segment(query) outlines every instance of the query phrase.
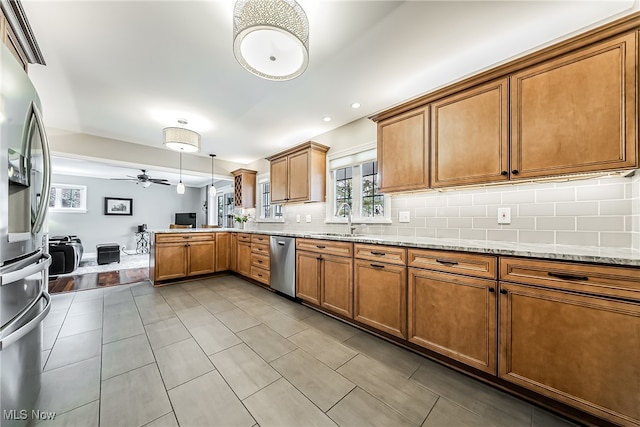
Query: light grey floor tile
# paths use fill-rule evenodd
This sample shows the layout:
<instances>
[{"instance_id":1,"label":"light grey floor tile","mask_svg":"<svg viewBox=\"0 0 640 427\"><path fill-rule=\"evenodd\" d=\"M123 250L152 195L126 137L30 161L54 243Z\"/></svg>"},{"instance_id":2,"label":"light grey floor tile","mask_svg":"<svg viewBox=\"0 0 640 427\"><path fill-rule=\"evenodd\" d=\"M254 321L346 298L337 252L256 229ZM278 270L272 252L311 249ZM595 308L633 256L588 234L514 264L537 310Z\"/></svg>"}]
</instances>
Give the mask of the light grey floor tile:
<instances>
[{"instance_id":1,"label":"light grey floor tile","mask_svg":"<svg viewBox=\"0 0 640 427\"><path fill-rule=\"evenodd\" d=\"M49 370L59 368L63 366L94 358L100 356L102 347L101 342L101 330L96 330L60 338L56 341L54 346L50 353L48 362L45 366L45 370Z\"/></svg>"},{"instance_id":2,"label":"light grey floor tile","mask_svg":"<svg viewBox=\"0 0 640 427\"><path fill-rule=\"evenodd\" d=\"M425 360L411 379L439 395L448 399L470 411L479 415L484 419L496 425L509 426L531 426L532 406L521 400L480 382L434 362Z\"/></svg>"},{"instance_id":3,"label":"light grey floor tile","mask_svg":"<svg viewBox=\"0 0 640 427\"><path fill-rule=\"evenodd\" d=\"M486 427L495 425L488 420L484 419L479 415L472 412L452 402L445 398L440 397L435 405L422 425L424 427L456 427L460 426L481 427Z\"/></svg>"},{"instance_id":4,"label":"light grey floor tile","mask_svg":"<svg viewBox=\"0 0 640 427\"><path fill-rule=\"evenodd\" d=\"M41 408L58 413L64 413L99 399L100 395L100 357L87 360L50 371L43 372L42 377L42 385L36 408Z\"/></svg>"},{"instance_id":5,"label":"light grey floor tile","mask_svg":"<svg viewBox=\"0 0 640 427\"><path fill-rule=\"evenodd\" d=\"M45 350L41 352L41 369L44 370L44 367L46 364L51 351L52 350Z\"/></svg>"},{"instance_id":6,"label":"light grey floor tile","mask_svg":"<svg viewBox=\"0 0 640 427\"><path fill-rule=\"evenodd\" d=\"M61 310L68 310L77 293L78 292L67 292L65 293L57 293L51 295L51 302L52 305L51 309L52 311Z\"/></svg>"},{"instance_id":7,"label":"light grey floor tile","mask_svg":"<svg viewBox=\"0 0 640 427\"><path fill-rule=\"evenodd\" d=\"M60 325L55 325L53 326L47 326L43 327L43 350L50 350L53 346L60 331L62 326Z\"/></svg>"},{"instance_id":8,"label":"light grey floor tile","mask_svg":"<svg viewBox=\"0 0 640 427\"><path fill-rule=\"evenodd\" d=\"M67 314L67 310L58 310L56 311L50 311L45 318L43 322L43 326L46 327L54 326L58 326L62 325Z\"/></svg>"},{"instance_id":9,"label":"light grey floor tile","mask_svg":"<svg viewBox=\"0 0 640 427\"><path fill-rule=\"evenodd\" d=\"M199 281L195 281L185 282L180 284L181 287L188 292L190 292L197 289L203 289L205 288L203 284Z\"/></svg>"},{"instance_id":10,"label":"light grey floor tile","mask_svg":"<svg viewBox=\"0 0 640 427\"><path fill-rule=\"evenodd\" d=\"M237 307L232 303L221 296L216 294L216 296L211 296L199 298L198 300L202 306L203 306L209 311L214 314L225 311L231 310Z\"/></svg>"},{"instance_id":11,"label":"light grey floor tile","mask_svg":"<svg viewBox=\"0 0 640 427\"><path fill-rule=\"evenodd\" d=\"M151 294L158 292L153 286L150 281L145 281L140 283L132 284L130 287L131 292L134 297L142 295Z\"/></svg>"},{"instance_id":12,"label":"light grey floor tile","mask_svg":"<svg viewBox=\"0 0 640 427\"><path fill-rule=\"evenodd\" d=\"M95 313L90 313L75 315L67 315L59 334L59 337L63 337L94 330L102 328L102 308L100 311Z\"/></svg>"},{"instance_id":13,"label":"light grey floor tile","mask_svg":"<svg viewBox=\"0 0 640 427\"><path fill-rule=\"evenodd\" d=\"M207 309L199 305L197 306L177 311L176 314L186 328L194 328L203 326L206 324L212 323L216 324L218 321Z\"/></svg>"},{"instance_id":14,"label":"light grey floor tile","mask_svg":"<svg viewBox=\"0 0 640 427\"><path fill-rule=\"evenodd\" d=\"M172 408L156 364L151 364L102 381L101 395L100 426L141 426L171 412Z\"/></svg>"},{"instance_id":15,"label":"light grey floor tile","mask_svg":"<svg viewBox=\"0 0 640 427\"><path fill-rule=\"evenodd\" d=\"M275 308L263 301L257 298L253 297L253 298L245 300L240 301L234 304L244 311L252 316L257 316L275 311Z\"/></svg>"},{"instance_id":16,"label":"light grey floor tile","mask_svg":"<svg viewBox=\"0 0 640 427\"><path fill-rule=\"evenodd\" d=\"M135 303L133 298L127 299L118 303L109 304L104 306L104 317L114 317L122 315L127 315L138 314L138 309Z\"/></svg>"},{"instance_id":17,"label":"light grey floor tile","mask_svg":"<svg viewBox=\"0 0 640 427\"><path fill-rule=\"evenodd\" d=\"M115 286L117 287L106 288L104 294L104 303L105 307L111 305L117 305L121 303L133 302L133 296L128 286Z\"/></svg>"},{"instance_id":18,"label":"light grey floor tile","mask_svg":"<svg viewBox=\"0 0 640 427\"><path fill-rule=\"evenodd\" d=\"M242 330L247 329L251 327L259 325L261 322L255 318L239 308L217 313L215 316L222 322L231 330L234 332L238 332Z\"/></svg>"},{"instance_id":19,"label":"light grey floor tile","mask_svg":"<svg viewBox=\"0 0 640 427\"><path fill-rule=\"evenodd\" d=\"M245 405L261 427L276 426L333 426L337 425L285 379L282 378L244 400Z\"/></svg>"},{"instance_id":20,"label":"light grey floor tile","mask_svg":"<svg viewBox=\"0 0 640 427\"><path fill-rule=\"evenodd\" d=\"M323 411L327 411L355 387L353 383L331 369L301 349L298 349L275 360L271 364L275 369L317 406Z\"/></svg>"},{"instance_id":21,"label":"light grey floor tile","mask_svg":"<svg viewBox=\"0 0 640 427\"><path fill-rule=\"evenodd\" d=\"M179 342L191 337L191 336L179 318L175 317L170 319L157 322L144 326L151 346L154 350L155 349L178 342Z\"/></svg>"},{"instance_id":22,"label":"light grey floor tile","mask_svg":"<svg viewBox=\"0 0 640 427\"><path fill-rule=\"evenodd\" d=\"M146 365L155 361L153 354L145 334L135 336L103 345L102 376L103 380Z\"/></svg>"},{"instance_id":23,"label":"light grey floor tile","mask_svg":"<svg viewBox=\"0 0 640 427\"><path fill-rule=\"evenodd\" d=\"M272 329L281 335L286 338L309 328L309 325L304 323L299 320L290 317L279 311L276 310L256 317L257 319L269 326Z\"/></svg>"},{"instance_id":24,"label":"light grey floor tile","mask_svg":"<svg viewBox=\"0 0 640 427\"><path fill-rule=\"evenodd\" d=\"M165 415L145 425L144 427L180 427L173 412Z\"/></svg>"},{"instance_id":25,"label":"light grey floor tile","mask_svg":"<svg viewBox=\"0 0 640 427\"><path fill-rule=\"evenodd\" d=\"M100 298L96 299L76 301L75 299L69 308L68 313L69 316L74 316L82 314L88 314L101 313L103 308L103 300Z\"/></svg>"},{"instance_id":26,"label":"light grey floor tile","mask_svg":"<svg viewBox=\"0 0 640 427\"><path fill-rule=\"evenodd\" d=\"M154 290L154 292L135 296L134 297L135 304L139 307L152 306L158 304L166 304L166 300L158 290Z\"/></svg>"},{"instance_id":27,"label":"light grey floor tile","mask_svg":"<svg viewBox=\"0 0 640 427\"><path fill-rule=\"evenodd\" d=\"M189 381L214 369L213 365L195 341L191 337L189 339L157 349L155 352L155 357L167 390Z\"/></svg>"},{"instance_id":28,"label":"light grey floor tile","mask_svg":"<svg viewBox=\"0 0 640 427\"><path fill-rule=\"evenodd\" d=\"M168 391L178 422L182 426L253 426L255 421L217 371L213 371Z\"/></svg>"},{"instance_id":29,"label":"light grey floor tile","mask_svg":"<svg viewBox=\"0 0 640 427\"><path fill-rule=\"evenodd\" d=\"M187 292L194 298L200 302L202 299L211 298L217 298L224 299L220 295L209 289L203 286L198 288L188 290Z\"/></svg>"},{"instance_id":30,"label":"light grey floor tile","mask_svg":"<svg viewBox=\"0 0 640 427\"><path fill-rule=\"evenodd\" d=\"M414 424L385 404L360 388L356 388L330 410L327 415L342 427L357 427L364 426L389 427L414 426Z\"/></svg>"},{"instance_id":31,"label":"light grey floor tile","mask_svg":"<svg viewBox=\"0 0 640 427\"><path fill-rule=\"evenodd\" d=\"M555 415L549 412L534 406L533 409L532 427L574 427L577 425L570 421Z\"/></svg>"},{"instance_id":32,"label":"light grey floor tile","mask_svg":"<svg viewBox=\"0 0 640 427\"><path fill-rule=\"evenodd\" d=\"M237 333L237 335L250 347L265 360L269 362L290 352L298 348L293 343L287 340L265 325L259 325Z\"/></svg>"},{"instance_id":33,"label":"light grey floor tile","mask_svg":"<svg viewBox=\"0 0 640 427\"><path fill-rule=\"evenodd\" d=\"M60 427L98 427L99 423L99 401L94 401L85 405L62 414L56 414L55 418L51 420L42 420L35 425L39 426Z\"/></svg>"},{"instance_id":34,"label":"light grey floor tile","mask_svg":"<svg viewBox=\"0 0 640 427\"><path fill-rule=\"evenodd\" d=\"M415 424L421 424L425 419L427 415L436 402L438 395L429 391L379 362L360 354L338 369L338 372L375 397L390 406Z\"/></svg>"},{"instance_id":35,"label":"light grey floor tile","mask_svg":"<svg viewBox=\"0 0 640 427\"><path fill-rule=\"evenodd\" d=\"M289 340L331 368L336 369L354 357L358 354L353 350L343 345L314 329L308 329L290 337Z\"/></svg>"},{"instance_id":36,"label":"light grey floor tile","mask_svg":"<svg viewBox=\"0 0 640 427\"><path fill-rule=\"evenodd\" d=\"M425 359L425 358L381 339L364 332L360 332L344 342L343 344L367 356L380 362L397 371L408 379L418 368Z\"/></svg>"},{"instance_id":37,"label":"light grey floor tile","mask_svg":"<svg viewBox=\"0 0 640 427\"><path fill-rule=\"evenodd\" d=\"M215 321L199 327L194 328L190 330L191 334L206 354L210 355L220 351L224 350L240 343L241 341L237 336L222 324L219 320L215 319Z\"/></svg>"},{"instance_id":38,"label":"light grey floor tile","mask_svg":"<svg viewBox=\"0 0 640 427\"><path fill-rule=\"evenodd\" d=\"M158 288L158 290L163 297L167 298L173 298L188 295L187 291L178 284L174 284L170 285L164 286Z\"/></svg>"},{"instance_id":39,"label":"light grey floor tile","mask_svg":"<svg viewBox=\"0 0 640 427\"><path fill-rule=\"evenodd\" d=\"M154 323L162 320L166 320L171 318L176 317L175 313L167 303L163 301L162 303L157 303L150 305L138 305L139 313L144 325ZM156 296L154 295L144 295L138 298L149 296Z\"/></svg>"},{"instance_id":40,"label":"light grey floor tile","mask_svg":"<svg viewBox=\"0 0 640 427\"><path fill-rule=\"evenodd\" d=\"M356 335L357 334L362 333L358 329L343 322L326 315L318 313L314 313L301 321L325 334L333 338L339 342L343 342Z\"/></svg>"},{"instance_id":41,"label":"light grey floor tile","mask_svg":"<svg viewBox=\"0 0 640 427\"><path fill-rule=\"evenodd\" d=\"M315 313L315 311L302 305L302 304L290 301L283 297L279 297L279 300L274 301L271 305L275 308L288 316L298 320L302 320L307 318Z\"/></svg>"},{"instance_id":42,"label":"light grey floor tile","mask_svg":"<svg viewBox=\"0 0 640 427\"><path fill-rule=\"evenodd\" d=\"M109 315L105 315L103 322L103 343L107 343L130 337L144 333L144 328L141 319L137 311L133 313L125 313L113 316Z\"/></svg>"},{"instance_id":43,"label":"light grey floor tile","mask_svg":"<svg viewBox=\"0 0 640 427\"><path fill-rule=\"evenodd\" d=\"M96 299L103 298L104 293L104 289L92 289L77 291L75 293L74 302L76 302Z\"/></svg>"},{"instance_id":44,"label":"light grey floor tile","mask_svg":"<svg viewBox=\"0 0 640 427\"><path fill-rule=\"evenodd\" d=\"M212 362L239 398L243 399L268 385L281 377L276 371L245 344L243 343L210 356Z\"/></svg>"},{"instance_id":45,"label":"light grey floor tile","mask_svg":"<svg viewBox=\"0 0 640 427\"><path fill-rule=\"evenodd\" d=\"M183 310L188 308L200 306L199 302L190 295L186 294L187 295L183 295L174 297L165 297L167 302L171 307L175 311Z\"/></svg>"}]
</instances>

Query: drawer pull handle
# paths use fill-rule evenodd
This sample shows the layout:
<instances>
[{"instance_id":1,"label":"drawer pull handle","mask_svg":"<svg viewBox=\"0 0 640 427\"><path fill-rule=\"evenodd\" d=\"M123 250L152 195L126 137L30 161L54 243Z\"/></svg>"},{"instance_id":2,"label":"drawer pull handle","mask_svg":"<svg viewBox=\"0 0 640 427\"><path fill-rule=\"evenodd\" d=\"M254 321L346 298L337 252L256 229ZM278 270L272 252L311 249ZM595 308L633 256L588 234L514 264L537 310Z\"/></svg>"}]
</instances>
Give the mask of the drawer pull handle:
<instances>
[{"instance_id":1,"label":"drawer pull handle","mask_svg":"<svg viewBox=\"0 0 640 427\"><path fill-rule=\"evenodd\" d=\"M385 256L386 254L385 252L372 251L370 252L372 255L379 256Z\"/></svg>"},{"instance_id":2,"label":"drawer pull handle","mask_svg":"<svg viewBox=\"0 0 640 427\"><path fill-rule=\"evenodd\" d=\"M258 274L258 277L262 277L262 274Z\"/></svg>"},{"instance_id":3,"label":"drawer pull handle","mask_svg":"<svg viewBox=\"0 0 640 427\"><path fill-rule=\"evenodd\" d=\"M502 289L501 288L500 293L506 295L508 293L506 289Z\"/></svg>"},{"instance_id":4,"label":"drawer pull handle","mask_svg":"<svg viewBox=\"0 0 640 427\"><path fill-rule=\"evenodd\" d=\"M322 245L316 245L317 248L322 249L326 248L326 246Z\"/></svg>"},{"instance_id":5,"label":"drawer pull handle","mask_svg":"<svg viewBox=\"0 0 640 427\"><path fill-rule=\"evenodd\" d=\"M382 269L386 267L384 265L376 264L370 264L370 266L374 268L378 268Z\"/></svg>"},{"instance_id":6,"label":"drawer pull handle","mask_svg":"<svg viewBox=\"0 0 640 427\"><path fill-rule=\"evenodd\" d=\"M436 259L436 262L441 264L449 266L453 266L458 265L458 262L452 261L442 260Z\"/></svg>"},{"instance_id":7,"label":"drawer pull handle","mask_svg":"<svg viewBox=\"0 0 640 427\"><path fill-rule=\"evenodd\" d=\"M579 276L573 275L548 272L548 276L566 280L581 281L588 281L588 277L586 276Z\"/></svg>"},{"instance_id":8,"label":"drawer pull handle","mask_svg":"<svg viewBox=\"0 0 640 427\"><path fill-rule=\"evenodd\" d=\"M190 239L193 237L191 236L182 236L183 239Z\"/></svg>"},{"instance_id":9,"label":"drawer pull handle","mask_svg":"<svg viewBox=\"0 0 640 427\"><path fill-rule=\"evenodd\" d=\"M490 287L489 286L488 291L491 293L495 292L495 288L494 287Z\"/></svg>"},{"instance_id":10,"label":"drawer pull handle","mask_svg":"<svg viewBox=\"0 0 640 427\"><path fill-rule=\"evenodd\" d=\"M262 263L263 261L262 260L258 260L258 263Z\"/></svg>"}]
</instances>

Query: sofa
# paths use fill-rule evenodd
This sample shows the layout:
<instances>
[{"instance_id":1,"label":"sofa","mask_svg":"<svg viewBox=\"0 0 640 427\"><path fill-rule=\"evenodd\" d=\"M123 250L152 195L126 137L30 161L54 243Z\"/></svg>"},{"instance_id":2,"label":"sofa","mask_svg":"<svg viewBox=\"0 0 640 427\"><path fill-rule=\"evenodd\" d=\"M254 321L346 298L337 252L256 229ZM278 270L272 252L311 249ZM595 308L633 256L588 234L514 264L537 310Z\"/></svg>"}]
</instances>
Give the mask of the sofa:
<instances>
[{"instance_id":1,"label":"sofa","mask_svg":"<svg viewBox=\"0 0 640 427\"><path fill-rule=\"evenodd\" d=\"M83 253L83 246L81 241L76 235L69 235L65 236L54 236L49 239L49 251L52 260L49 269L49 276L72 273L79 266Z\"/></svg>"}]
</instances>

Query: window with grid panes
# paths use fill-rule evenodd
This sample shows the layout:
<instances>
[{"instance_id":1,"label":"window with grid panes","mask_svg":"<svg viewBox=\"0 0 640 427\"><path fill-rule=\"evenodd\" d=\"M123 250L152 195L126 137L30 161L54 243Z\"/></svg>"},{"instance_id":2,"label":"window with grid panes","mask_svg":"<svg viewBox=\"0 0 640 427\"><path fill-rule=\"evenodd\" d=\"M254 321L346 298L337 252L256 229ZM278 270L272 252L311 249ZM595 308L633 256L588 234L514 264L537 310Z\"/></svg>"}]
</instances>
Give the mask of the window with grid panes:
<instances>
[{"instance_id":1,"label":"window with grid panes","mask_svg":"<svg viewBox=\"0 0 640 427\"><path fill-rule=\"evenodd\" d=\"M353 205L353 168L351 167L335 169L335 204L336 208L343 203L347 203L352 209ZM337 213L337 216L342 217L346 217L348 213L346 208L342 207Z\"/></svg>"},{"instance_id":2,"label":"window with grid panes","mask_svg":"<svg viewBox=\"0 0 640 427\"><path fill-rule=\"evenodd\" d=\"M278 204L271 204L270 197L270 185L269 180L260 184L260 219L282 219L282 206Z\"/></svg>"},{"instance_id":3,"label":"window with grid panes","mask_svg":"<svg viewBox=\"0 0 640 427\"><path fill-rule=\"evenodd\" d=\"M378 172L377 161L374 161L361 164L362 174L362 182L361 189L362 193L361 204L362 217L384 217L384 195L379 192L376 176Z\"/></svg>"}]
</instances>

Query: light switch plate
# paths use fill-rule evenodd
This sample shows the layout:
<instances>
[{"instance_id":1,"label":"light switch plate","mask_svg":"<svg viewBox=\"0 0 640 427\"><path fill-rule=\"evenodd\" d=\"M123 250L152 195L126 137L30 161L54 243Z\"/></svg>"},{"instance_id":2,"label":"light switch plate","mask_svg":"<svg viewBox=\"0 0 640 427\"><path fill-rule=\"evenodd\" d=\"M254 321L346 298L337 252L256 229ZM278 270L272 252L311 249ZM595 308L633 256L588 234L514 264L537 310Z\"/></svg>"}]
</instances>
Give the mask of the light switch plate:
<instances>
[{"instance_id":1,"label":"light switch plate","mask_svg":"<svg viewBox=\"0 0 640 427\"><path fill-rule=\"evenodd\" d=\"M306 222L308 223L312 222L311 221L312 216L309 214L307 214L305 220L306 218Z\"/></svg>"},{"instance_id":2,"label":"light switch plate","mask_svg":"<svg viewBox=\"0 0 640 427\"><path fill-rule=\"evenodd\" d=\"M498 224L510 224L511 222L511 208L498 208Z\"/></svg>"},{"instance_id":3,"label":"light switch plate","mask_svg":"<svg viewBox=\"0 0 640 427\"><path fill-rule=\"evenodd\" d=\"M296 222L299 223L300 221L300 215L298 214L296 214Z\"/></svg>"},{"instance_id":4,"label":"light switch plate","mask_svg":"<svg viewBox=\"0 0 640 427\"><path fill-rule=\"evenodd\" d=\"M399 222L402 223L406 223L410 222L410 211L400 211L399 214Z\"/></svg>"}]
</instances>

